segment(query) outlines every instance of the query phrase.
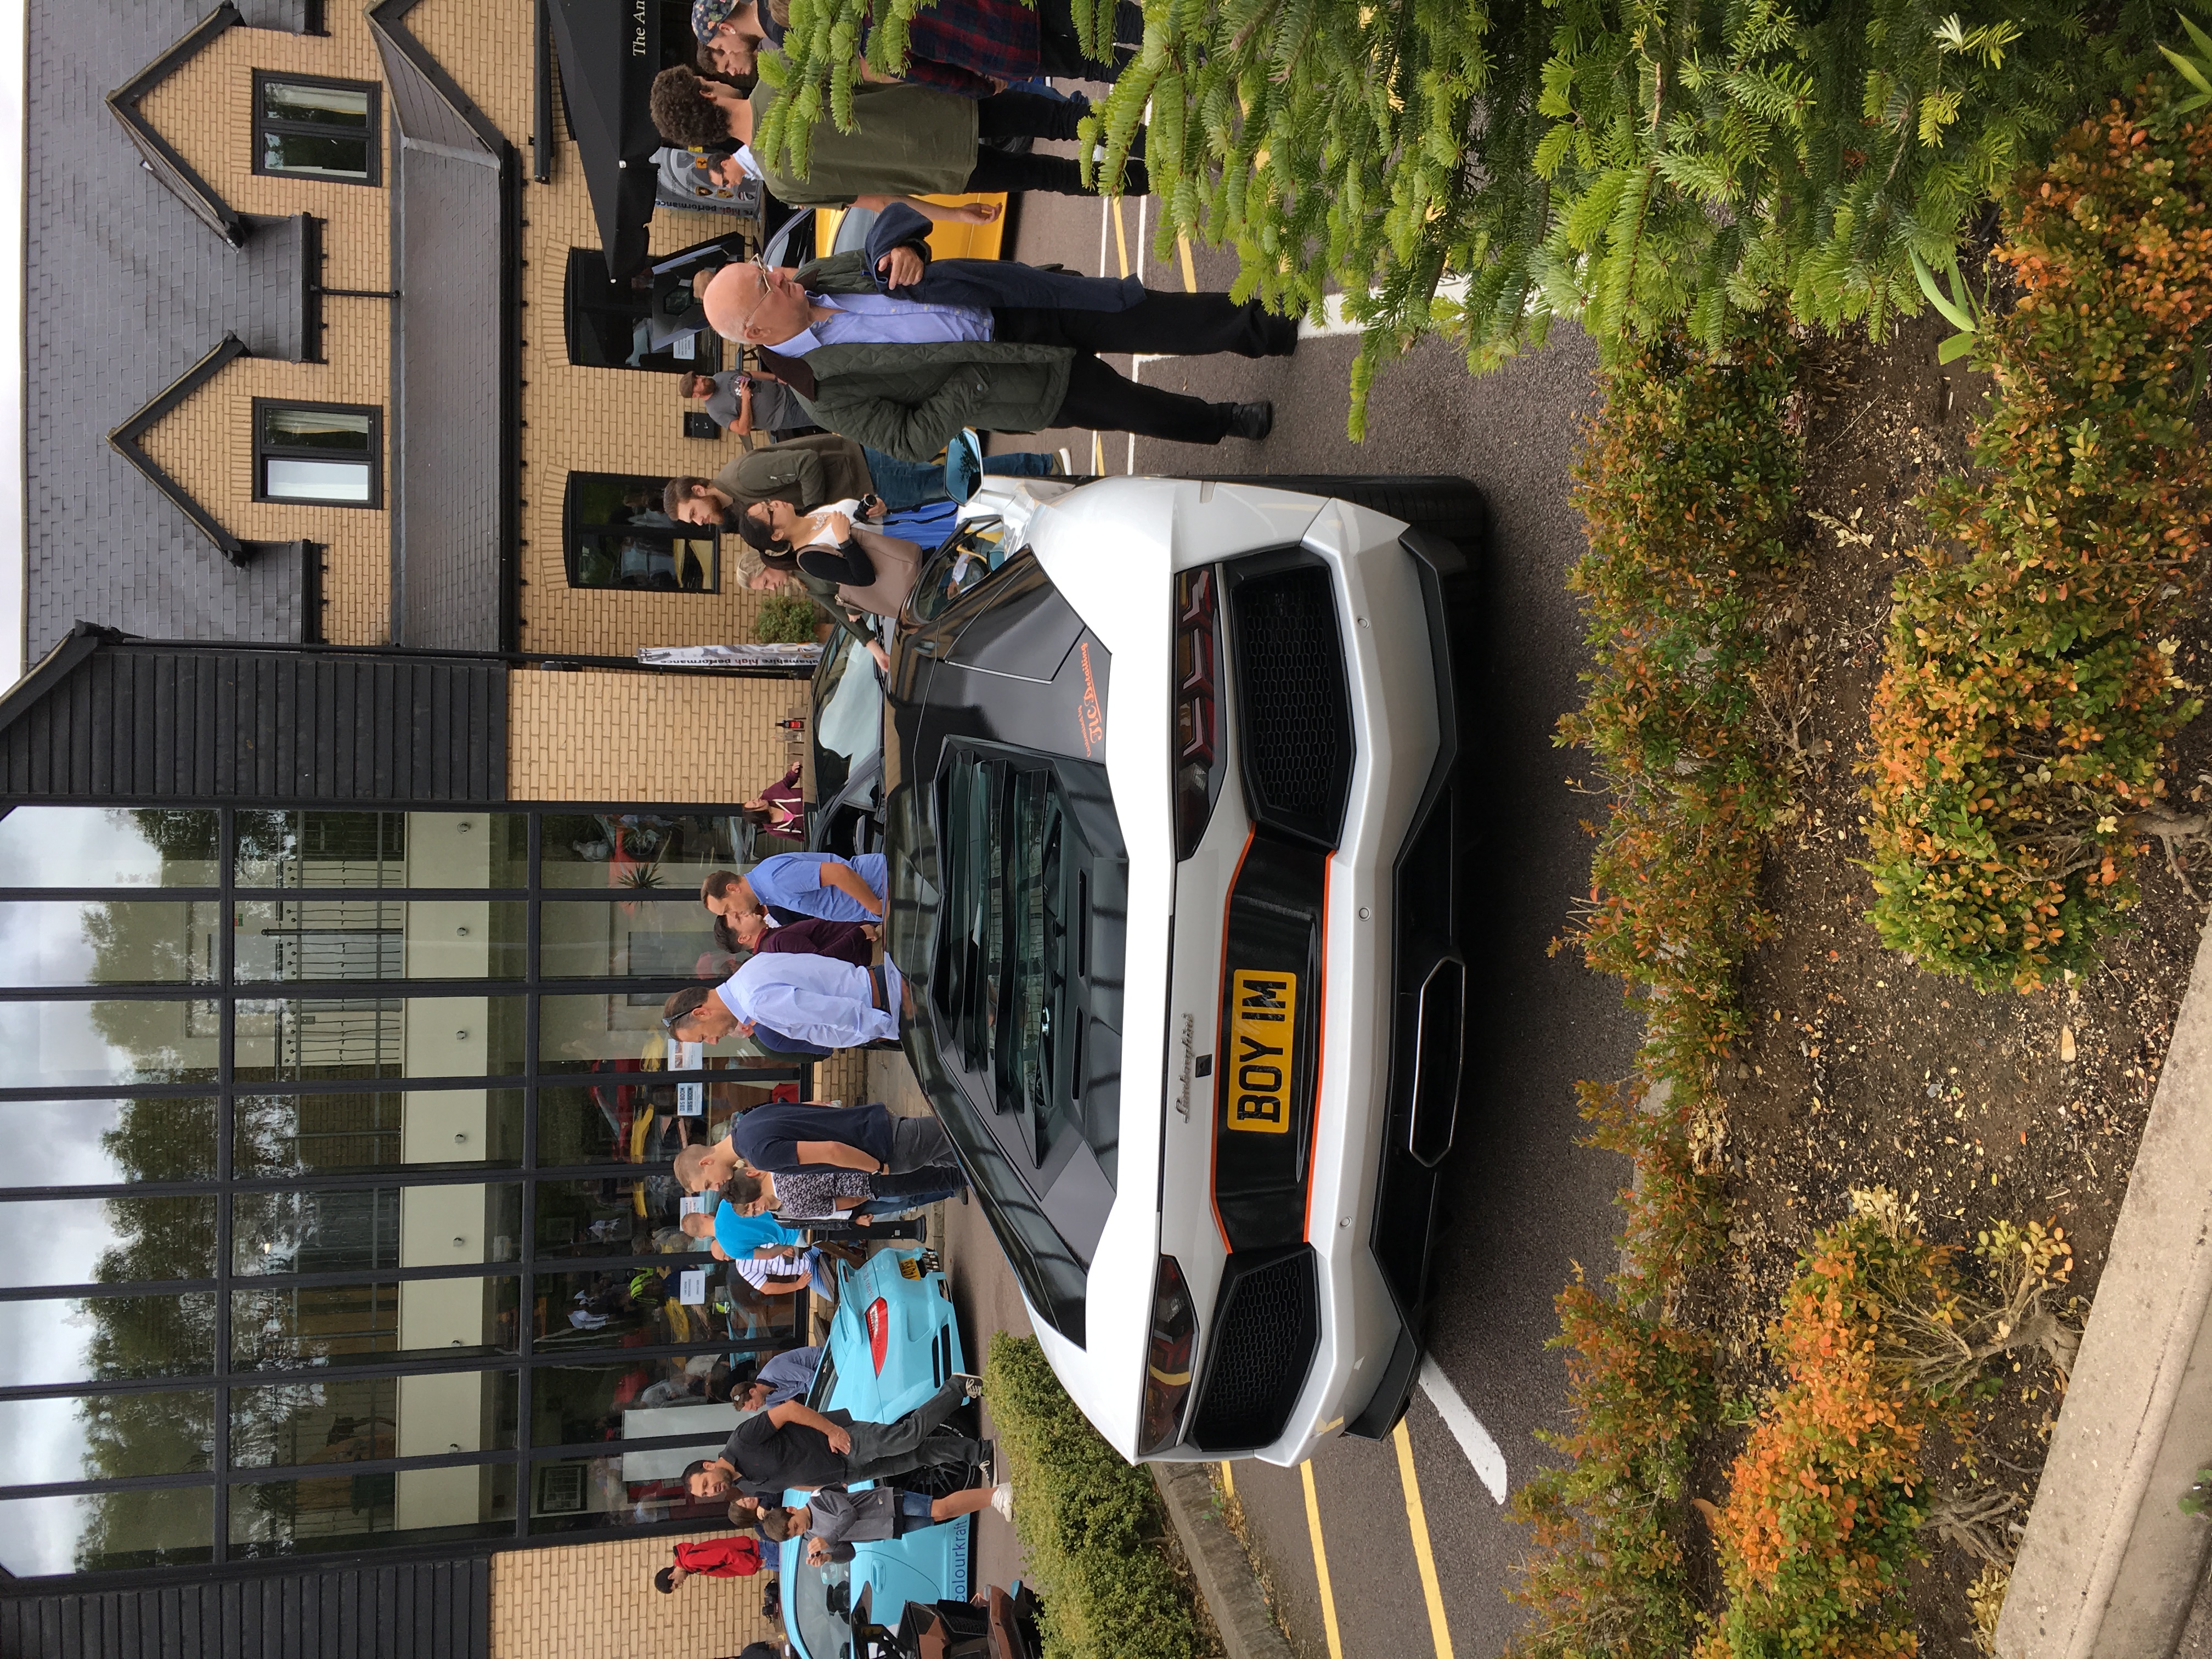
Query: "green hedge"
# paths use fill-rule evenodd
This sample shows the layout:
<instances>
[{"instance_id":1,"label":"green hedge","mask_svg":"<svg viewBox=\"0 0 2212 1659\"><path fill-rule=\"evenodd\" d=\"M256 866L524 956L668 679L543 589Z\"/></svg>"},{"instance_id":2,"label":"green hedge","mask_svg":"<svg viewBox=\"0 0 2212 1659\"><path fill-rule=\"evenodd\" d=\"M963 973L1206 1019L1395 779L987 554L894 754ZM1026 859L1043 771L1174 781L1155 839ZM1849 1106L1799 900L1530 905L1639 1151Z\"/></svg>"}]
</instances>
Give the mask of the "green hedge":
<instances>
[{"instance_id":1,"label":"green hedge","mask_svg":"<svg viewBox=\"0 0 2212 1659\"><path fill-rule=\"evenodd\" d=\"M1085 1419L1060 1386L1036 1340L994 1334L986 1374L986 1397L1014 1489L1015 1527L1042 1602L1048 1659L1195 1659L1211 1650L1193 1607L1191 1594L1170 1555L1164 1506L1149 1472L1127 1463Z\"/></svg>"}]
</instances>

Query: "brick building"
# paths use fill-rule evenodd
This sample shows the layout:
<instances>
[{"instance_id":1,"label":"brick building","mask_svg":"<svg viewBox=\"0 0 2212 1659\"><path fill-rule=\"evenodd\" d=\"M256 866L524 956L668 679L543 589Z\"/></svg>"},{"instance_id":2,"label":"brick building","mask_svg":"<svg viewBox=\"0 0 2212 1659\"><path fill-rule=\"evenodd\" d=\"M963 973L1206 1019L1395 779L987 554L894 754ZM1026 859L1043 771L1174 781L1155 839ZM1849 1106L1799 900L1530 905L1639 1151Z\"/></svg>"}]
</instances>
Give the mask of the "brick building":
<instances>
[{"instance_id":1,"label":"brick building","mask_svg":"<svg viewBox=\"0 0 2212 1659\"><path fill-rule=\"evenodd\" d=\"M715 470L741 441L684 436L674 371L718 367L711 338L674 349L648 338L634 291L611 283L552 57L547 0L29 0L26 242L26 675L0 712L0 1656L161 1652L713 1657L765 1634L757 1579L651 1590L672 1535L726 1524L685 1499L673 1474L732 1419L695 1391L712 1359L787 1346L800 1299L702 1305L684 1279L667 1156L773 1091L859 1097L859 1066L674 1048L657 1029L660 997L719 966L692 891L700 872L762 853L732 805L784 770L805 686L788 676L639 668L638 648L745 640L755 609L714 536L677 532L653 510L667 476ZM649 228L654 256L757 225L664 207ZM671 43L688 33L678 0L605 0Z\"/></svg>"}]
</instances>

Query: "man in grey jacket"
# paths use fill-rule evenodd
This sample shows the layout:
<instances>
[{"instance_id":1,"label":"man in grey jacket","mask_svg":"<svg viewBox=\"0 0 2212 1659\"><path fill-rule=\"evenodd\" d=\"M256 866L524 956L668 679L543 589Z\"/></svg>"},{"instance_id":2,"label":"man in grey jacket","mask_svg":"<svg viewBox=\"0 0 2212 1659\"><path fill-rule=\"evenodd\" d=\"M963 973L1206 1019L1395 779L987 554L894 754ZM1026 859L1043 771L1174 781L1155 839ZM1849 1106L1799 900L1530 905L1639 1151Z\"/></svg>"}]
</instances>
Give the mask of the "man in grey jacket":
<instances>
[{"instance_id":1,"label":"man in grey jacket","mask_svg":"<svg viewBox=\"0 0 2212 1659\"><path fill-rule=\"evenodd\" d=\"M1098 353L1289 355L1296 349L1296 322L1222 295L1153 293L1133 281L1092 278L1005 261L930 260L922 217L895 205L883 211L865 250L811 261L793 271L732 264L717 274L704 295L708 320L726 338L777 350L772 366L821 425L902 459L926 460L963 427L1014 433L1072 425L1207 445L1232 435L1262 440L1273 427L1270 403L1214 403L1126 379L1101 361Z\"/></svg>"},{"instance_id":2,"label":"man in grey jacket","mask_svg":"<svg viewBox=\"0 0 2212 1659\"><path fill-rule=\"evenodd\" d=\"M814 1565L852 1560L856 1543L887 1540L991 1507L1006 1519L1012 1520L1011 1485L973 1486L939 1498L881 1486L859 1492L827 1485L814 1491L805 1505L782 1510L763 1507L757 1528L773 1543L801 1534L809 1536L805 1559Z\"/></svg>"}]
</instances>

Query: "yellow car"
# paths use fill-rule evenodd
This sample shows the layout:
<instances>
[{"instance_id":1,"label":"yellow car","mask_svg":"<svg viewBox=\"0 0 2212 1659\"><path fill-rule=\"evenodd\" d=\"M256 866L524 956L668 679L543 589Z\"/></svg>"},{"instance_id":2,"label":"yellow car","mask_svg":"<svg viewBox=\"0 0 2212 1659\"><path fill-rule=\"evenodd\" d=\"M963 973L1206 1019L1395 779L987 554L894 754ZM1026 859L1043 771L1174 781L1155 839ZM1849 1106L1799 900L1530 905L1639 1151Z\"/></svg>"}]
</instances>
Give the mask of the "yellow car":
<instances>
[{"instance_id":1,"label":"yellow car","mask_svg":"<svg viewBox=\"0 0 2212 1659\"><path fill-rule=\"evenodd\" d=\"M996 204L1000 215L988 224L935 222L927 242L933 258L997 258L1002 256L1008 196L1003 192L924 197L918 199L949 206L983 203ZM874 216L872 212L855 214L842 209L817 210L813 228L815 257L821 258L840 250L861 247ZM840 237L848 217L853 218L853 234Z\"/></svg>"}]
</instances>

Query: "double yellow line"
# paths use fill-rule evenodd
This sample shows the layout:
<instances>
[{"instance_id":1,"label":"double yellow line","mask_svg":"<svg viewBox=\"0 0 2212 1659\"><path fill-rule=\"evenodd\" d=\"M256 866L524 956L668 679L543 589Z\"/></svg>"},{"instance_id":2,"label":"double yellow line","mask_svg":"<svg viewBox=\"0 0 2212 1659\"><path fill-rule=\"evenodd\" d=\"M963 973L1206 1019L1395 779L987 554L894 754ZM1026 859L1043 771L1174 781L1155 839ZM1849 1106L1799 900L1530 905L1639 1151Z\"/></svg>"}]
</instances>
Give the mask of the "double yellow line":
<instances>
[{"instance_id":1,"label":"double yellow line","mask_svg":"<svg viewBox=\"0 0 2212 1659\"><path fill-rule=\"evenodd\" d=\"M1442 1599L1440 1583L1407 1427L1402 1419L1392 1434L1411 1538L1429 1620L1436 1659L1455 1659L1455 1650ZM1315 1477L1310 1460L1299 1466L1311 1550L1316 1577L1325 1636L1330 1659L1343 1659L1344 1650L1328 1559ZM1224 1492L1234 1496L1233 1465L1224 1462L1220 1466Z\"/></svg>"}]
</instances>

